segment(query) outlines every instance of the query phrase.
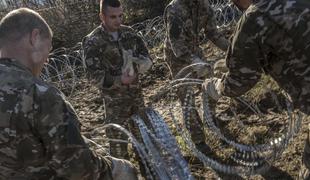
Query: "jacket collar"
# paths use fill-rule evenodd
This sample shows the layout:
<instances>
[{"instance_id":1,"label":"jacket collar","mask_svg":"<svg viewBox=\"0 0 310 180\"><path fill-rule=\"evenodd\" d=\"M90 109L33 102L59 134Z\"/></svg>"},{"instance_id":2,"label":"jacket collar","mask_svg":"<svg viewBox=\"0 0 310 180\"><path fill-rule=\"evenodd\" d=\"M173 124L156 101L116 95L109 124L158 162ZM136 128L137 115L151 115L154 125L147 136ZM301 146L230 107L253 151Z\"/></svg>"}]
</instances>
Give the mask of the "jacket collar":
<instances>
[{"instance_id":1,"label":"jacket collar","mask_svg":"<svg viewBox=\"0 0 310 180\"><path fill-rule=\"evenodd\" d=\"M0 64L9 65L9 66L13 66L17 67L17 68L25 71L30 73L31 74L32 74L31 70L19 62L15 59L11 58L0 58Z\"/></svg>"}]
</instances>

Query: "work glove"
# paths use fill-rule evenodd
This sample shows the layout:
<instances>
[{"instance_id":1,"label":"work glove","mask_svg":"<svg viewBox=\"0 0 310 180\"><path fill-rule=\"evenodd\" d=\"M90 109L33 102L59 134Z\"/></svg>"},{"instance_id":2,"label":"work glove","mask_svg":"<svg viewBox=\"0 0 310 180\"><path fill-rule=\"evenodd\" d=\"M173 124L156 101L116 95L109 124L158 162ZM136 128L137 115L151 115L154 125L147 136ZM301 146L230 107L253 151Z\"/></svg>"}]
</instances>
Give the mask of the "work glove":
<instances>
[{"instance_id":1,"label":"work glove","mask_svg":"<svg viewBox=\"0 0 310 180\"><path fill-rule=\"evenodd\" d=\"M124 72L121 77L121 81L122 85L128 85L135 84L137 81L137 74L134 73L131 77L130 72L130 70L129 70L125 72Z\"/></svg>"},{"instance_id":2,"label":"work glove","mask_svg":"<svg viewBox=\"0 0 310 180\"><path fill-rule=\"evenodd\" d=\"M130 50L126 50L122 49L123 61L122 71L121 80L122 84L127 85L129 85L135 82L137 78L137 74L135 72L134 65L133 67L133 62L135 58L134 56L133 58L132 51Z\"/></svg>"},{"instance_id":3,"label":"work glove","mask_svg":"<svg viewBox=\"0 0 310 180\"><path fill-rule=\"evenodd\" d=\"M134 76L135 73L133 65L133 58L134 58L132 54L132 51L130 50L126 50L122 49L123 61L122 72L123 74L126 73L130 76Z\"/></svg>"},{"instance_id":4,"label":"work glove","mask_svg":"<svg viewBox=\"0 0 310 180\"><path fill-rule=\"evenodd\" d=\"M152 64L152 62L150 58L145 57L141 55L138 56L140 57L134 57L133 54L132 50L122 50L123 52L123 56L124 62L126 58L126 62L132 63L136 65L139 73L143 73L147 71L147 70L151 68Z\"/></svg>"},{"instance_id":5,"label":"work glove","mask_svg":"<svg viewBox=\"0 0 310 180\"><path fill-rule=\"evenodd\" d=\"M111 160L112 164L112 174L113 180L138 180L137 174L136 170L134 166L131 162L128 161L123 159L119 159L114 157L106 157Z\"/></svg>"},{"instance_id":6,"label":"work glove","mask_svg":"<svg viewBox=\"0 0 310 180\"><path fill-rule=\"evenodd\" d=\"M191 60L192 64L202 63L200 64L202 65L199 65L193 66L193 69L196 74L198 78L203 78L210 77L213 73L213 71L210 65L206 64L207 63L203 61L203 60L196 56L192 56Z\"/></svg>"},{"instance_id":7,"label":"work glove","mask_svg":"<svg viewBox=\"0 0 310 180\"><path fill-rule=\"evenodd\" d=\"M218 101L218 100L221 96L221 92L220 90L222 85L221 80L222 79L214 78L210 78L206 79L202 86L203 89L209 97L211 97L213 100Z\"/></svg>"},{"instance_id":8,"label":"work glove","mask_svg":"<svg viewBox=\"0 0 310 180\"><path fill-rule=\"evenodd\" d=\"M143 73L144 73L151 68L153 63L152 63L151 59L140 55L140 56L139 60L137 57L134 61L134 63L136 63L138 68L138 72L142 74Z\"/></svg>"}]
</instances>

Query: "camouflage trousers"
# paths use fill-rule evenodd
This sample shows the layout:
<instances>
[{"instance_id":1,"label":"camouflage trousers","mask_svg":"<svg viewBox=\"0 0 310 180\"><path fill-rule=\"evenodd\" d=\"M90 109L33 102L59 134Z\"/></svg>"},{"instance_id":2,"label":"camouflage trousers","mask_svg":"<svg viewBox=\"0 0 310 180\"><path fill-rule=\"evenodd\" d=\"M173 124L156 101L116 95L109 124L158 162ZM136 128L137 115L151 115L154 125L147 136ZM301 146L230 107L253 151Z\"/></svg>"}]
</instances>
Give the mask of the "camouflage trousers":
<instances>
[{"instance_id":1,"label":"camouflage trousers","mask_svg":"<svg viewBox=\"0 0 310 180\"><path fill-rule=\"evenodd\" d=\"M105 123L112 123L120 125L131 132L137 140L142 140L138 128L130 117L134 114L139 114L139 110L144 107L143 97L141 93L141 89L138 87L133 87L121 86L123 87L111 88L102 90L105 107ZM111 156L120 158L129 159L128 148L128 144L123 142L119 142L116 140L126 140L129 138L124 133L118 130L110 128L106 130L106 134L109 139L112 139L109 144L110 144L110 152Z\"/></svg>"}]
</instances>

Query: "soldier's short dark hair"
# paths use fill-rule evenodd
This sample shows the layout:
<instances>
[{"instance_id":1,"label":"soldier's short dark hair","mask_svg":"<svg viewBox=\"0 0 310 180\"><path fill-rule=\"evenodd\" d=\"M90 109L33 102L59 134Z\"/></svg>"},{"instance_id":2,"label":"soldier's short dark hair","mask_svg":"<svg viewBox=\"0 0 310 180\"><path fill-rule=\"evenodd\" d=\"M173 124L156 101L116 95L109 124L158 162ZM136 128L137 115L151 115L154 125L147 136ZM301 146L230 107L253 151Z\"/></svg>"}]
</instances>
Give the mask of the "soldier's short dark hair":
<instances>
[{"instance_id":1,"label":"soldier's short dark hair","mask_svg":"<svg viewBox=\"0 0 310 180\"><path fill-rule=\"evenodd\" d=\"M18 41L27 34L31 33L34 29L39 29L40 31L40 35L47 38L52 36L53 35L52 31L49 26L43 18L36 12L30 9L26 8L20 8L9 12L5 17L4 16L0 22L0 47L10 42L16 42Z\"/></svg>"},{"instance_id":2,"label":"soldier's short dark hair","mask_svg":"<svg viewBox=\"0 0 310 180\"><path fill-rule=\"evenodd\" d=\"M121 2L118 0L100 0L100 13L104 13L106 11L107 7L112 7L116 8L121 6Z\"/></svg>"}]
</instances>

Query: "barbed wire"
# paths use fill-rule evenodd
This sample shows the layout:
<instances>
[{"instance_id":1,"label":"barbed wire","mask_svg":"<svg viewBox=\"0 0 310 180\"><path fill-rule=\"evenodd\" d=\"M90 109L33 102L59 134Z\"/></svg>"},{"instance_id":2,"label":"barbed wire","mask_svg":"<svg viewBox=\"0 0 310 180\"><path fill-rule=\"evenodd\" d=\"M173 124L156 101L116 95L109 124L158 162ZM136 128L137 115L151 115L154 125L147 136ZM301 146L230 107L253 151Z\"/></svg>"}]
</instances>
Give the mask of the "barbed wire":
<instances>
[{"instance_id":1,"label":"barbed wire","mask_svg":"<svg viewBox=\"0 0 310 180\"><path fill-rule=\"evenodd\" d=\"M216 19L217 27L222 29L234 26L239 19L242 13L238 9L237 7L230 2L230 0L209 0L211 6L214 11Z\"/></svg>"},{"instance_id":2,"label":"barbed wire","mask_svg":"<svg viewBox=\"0 0 310 180\"><path fill-rule=\"evenodd\" d=\"M162 16L157 16L157 17L143 21L144 22L137 23L131 26L143 39L146 43L149 48L152 48L157 46L160 44L162 44L165 36L165 29L164 25L163 18Z\"/></svg>"},{"instance_id":3,"label":"barbed wire","mask_svg":"<svg viewBox=\"0 0 310 180\"><path fill-rule=\"evenodd\" d=\"M74 89L74 88L77 83L76 81L77 79L76 75L81 73L80 72L85 68L82 66L83 62L82 51L81 47L79 42L78 45L74 47L70 48L60 48L53 51L50 55L50 63L44 67L42 77L45 80L55 83L58 87L67 92L70 91L70 95ZM136 31L144 40L147 44L150 49L162 44L165 37L165 29L163 20L161 15L152 19L150 19L140 23L135 24L132 26ZM158 58L161 55L157 55Z\"/></svg>"},{"instance_id":4,"label":"barbed wire","mask_svg":"<svg viewBox=\"0 0 310 180\"><path fill-rule=\"evenodd\" d=\"M187 93L184 99L184 105L177 108L182 110L183 117L176 118L174 114L180 113L175 111L176 108L175 97L171 98L171 107L167 106L168 100L171 96L171 94L176 94L177 89L187 87L194 87L203 83L203 80L179 77L183 79L176 79L172 81L167 85L161 88L155 96L165 99L165 103L164 107L157 107L165 110L169 109L169 111L174 112L170 115L174 121L174 127L181 126L178 129L178 134L180 134L189 146L190 152L191 152L206 165L221 172L240 175L251 175L260 173L260 171L266 169L267 164L265 162L271 163L276 160L281 155L288 145L297 134L301 128L302 116L299 112L295 112L292 108L290 101L286 98L286 108L285 106L274 108L277 109L281 109L281 116L286 118L287 124L282 133L275 132L276 137L262 144L249 145L240 143L230 137L229 139L223 132L223 129L217 126L214 119L214 109L211 111L207 95L203 92L200 99L202 99L201 106L191 107L192 102L195 97L193 91L186 91ZM209 130L214 136L214 138L222 140L232 147L236 151L229 158L233 160L242 167L231 167L212 160L197 151L191 141L189 133L186 129L186 125L189 121L190 114L192 109L196 109L198 111L202 111L202 119L205 126L204 128ZM263 114L260 109L249 101L245 100L245 97L241 98L240 97L235 99L248 108L245 109L250 109L253 114L263 123L268 114ZM280 91L283 95L276 94L272 91L268 89L264 91L270 93L273 98L275 107L280 105L278 97L288 97L281 91ZM234 114L239 114L233 109L230 105L230 109ZM234 117L230 117L232 122L237 122ZM184 71L192 67L186 67L180 71ZM185 74L187 77L187 73L178 73L181 74ZM166 96L168 92L170 96Z\"/></svg>"},{"instance_id":5,"label":"barbed wire","mask_svg":"<svg viewBox=\"0 0 310 180\"><path fill-rule=\"evenodd\" d=\"M174 114L181 109L185 110L184 114L189 114L191 109L198 109L198 107L178 107L174 105L156 108L167 109L173 122L173 126L177 128L177 133L182 137L191 153L204 163L204 165L221 172L232 174L241 174L250 175L259 173L269 167L263 162L273 162L280 156L293 138L299 132L301 125L301 116L295 114L289 105L285 108L281 107L277 104L278 109L286 110L287 122L287 128L281 135L262 144L250 145L240 143L235 140L228 138L214 122L213 116L207 100L208 98L203 94L202 110L203 114L202 118L207 129L216 137L224 141L232 147L236 151L228 156L237 163L237 167L221 163L202 153L196 148L185 125L188 120L188 115L178 119ZM184 160L178 144L160 114L152 110L148 110L148 118L154 127L155 131L148 129L140 118L136 116L133 119L138 125L144 141L144 145L138 143L130 133L119 126L107 125L105 128L112 126L117 128L126 133L134 143L138 150L146 167L150 167L147 171L150 177L154 173L163 179L167 178L178 179L191 179L192 177L187 164ZM85 75L85 67L83 63L83 53L80 43L71 48L62 48L56 49L49 55L49 63L44 66L41 78L46 81L53 83L69 96L74 92L75 88L79 82L79 77ZM144 40L149 48L153 48L162 44L165 37L165 28L162 15L133 25L132 27ZM239 19L241 12L226 0L210 0L210 3L215 12L217 23L217 28L224 29L232 27ZM160 97L180 87L201 85L201 80L185 78L172 81L159 92ZM60 8L59 1L45 1L29 0L26 7L43 8ZM259 109L244 99L240 98L238 100L260 117L267 116L261 114ZM13 0L2 1L10 8L15 8L21 5ZM185 101L192 101L193 94L188 94ZM277 95L273 95L276 100ZM157 131L158 129L166 131ZM83 0L77 1L76 2L82 2ZM4 6L3 2L0 6ZM233 113L238 115L238 112Z\"/></svg>"},{"instance_id":6,"label":"barbed wire","mask_svg":"<svg viewBox=\"0 0 310 180\"><path fill-rule=\"evenodd\" d=\"M48 58L48 63L43 67L41 75L41 79L45 81L49 82L53 84L64 92L68 97L74 92L75 88L79 82L79 78L85 74L85 68L83 58L84 55L81 47L81 43L78 43L77 45L71 48L60 48L53 50L50 54Z\"/></svg>"},{"instance_id":7,"label":"barbed wire","mask_svg":"<svg viewBox=\"0 0 310 180\"><path fill-rule=\"evenodd\" d=\"M145 125L144 120L140 116L134 115L131 119L137 124L140 131L143 142L139 142L129 131L122 127L116 124L108 124L97 128L93 130L93 134L96 133L96 134L102 130L109 128L119 131L127 135L131 144L135 147L140 158L145 167L146 171L146 175L148 179L158 179L165 180L172 179L185 180L189 180L193 179L187 163L184 159L180 150L177 144L175 137L171 134L169 129L167 125L161 117L157 112L150 108L145 110L145 112L148 117L148 121L151 123L153 131L151 130Z\"/></svg>"}]
</instances>

